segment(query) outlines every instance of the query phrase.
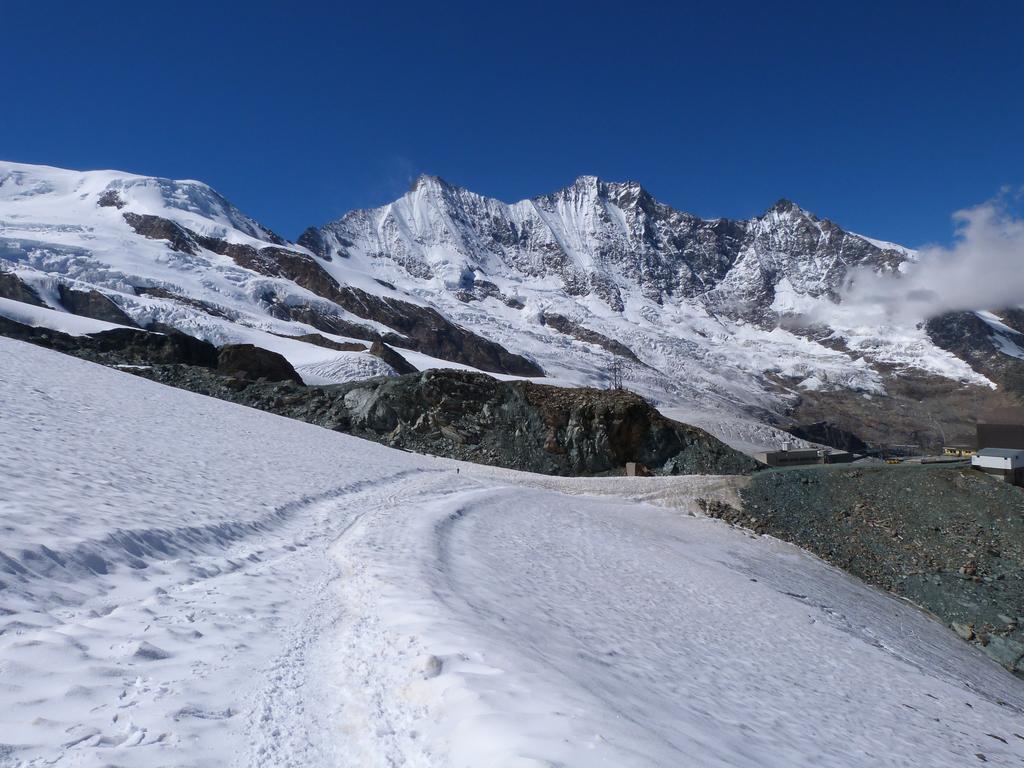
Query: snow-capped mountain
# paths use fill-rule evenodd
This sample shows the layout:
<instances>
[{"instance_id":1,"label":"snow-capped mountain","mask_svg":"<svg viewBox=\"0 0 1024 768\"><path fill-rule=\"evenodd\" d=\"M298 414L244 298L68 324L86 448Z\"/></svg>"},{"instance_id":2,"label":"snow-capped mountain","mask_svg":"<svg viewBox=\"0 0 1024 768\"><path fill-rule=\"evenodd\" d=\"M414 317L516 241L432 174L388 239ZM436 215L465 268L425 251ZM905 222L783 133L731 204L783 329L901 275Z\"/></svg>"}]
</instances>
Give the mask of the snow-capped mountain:
<instances>
[{"instance_id":1,"label":"snow-capped mountain","mask_svg":"<svg viewBox=\"0 0 1024 768\"><path fill-rule=\"evenodd\" d=\"M845 278L854 268L893 274L917 255L905 247L848 232L784 199L750 220L701 219L658 202L636 182L607 183L589 175L553 194L511 204L478 195L425 175L398 201L376 209L353 212L321 228L308 230L298 241L325 260L338 280L356 282L382 279L514 350L529 350L549 375L572 381L599 381L612 354L625 360L628 385L694 418L693 411L753 412L769 418L832 393L855 394L854 404L891 394L893 376L939 381L938 389L975 391L980 402L969 407L987 408L997 382L1005 383L1000 366L1017 364L999 338L980 335L974 340L984 348L985 365L968 365L980 356L967 355L932 324L879 327L837 304ZM851 412L851 425L864 419Z\"/></svg>"},{"instance_id":2,"label":"snow-capped mountain","mask_svg":"<svg viewBox=\"0 0 1024 768\"><path fill-rule=\"evenodd\" d=\"M876 243L818 219L786 199L751 221L704 220L657 202L637 182L607 183L593 176L583 176L570 186L553 194L509 205L448 184L437 177L421 176L408 194L396 202L374 210L353 212L319 230L308 230L299 241L323 257L340 257L376 272L378 259L391 261L409 277L471 292L478 278L557 286L569 297L597 296L614 311L624 311L627 299L635 295L660 303L689 298L725 314L758 318L770 312L779 284L798 294L813 297L833 295L849 268L863 265L890 270L908 256L906 250Z\"/></svg>"},{"instance_id":3,"label":"snow-capped mountain","mask_svg":"<svg viewBox=\"0 0 1024 768\"><path fill-rule=\"evenodd\" d=\"M587 175L558 192L509 205L423 175L401 199L380 208L352 212L289 243L240 211L206 185L105 171L81 172L0 162L0 296L151 329L169 325L215 343L248 342L282 353L315 384L380 367L345 363L336 344L379 340L398 348L415 367L469 367L504 376L542 377L552 383L604 386L612 364L621 364L627 386L654 400L664 410L727 433L735 416L784 424L798 404L832 395L885 398L893 376L906 374L986 393L997 385L979 369L932 341L947 337L923 327L863 328L856 317L834 312L839 288L852 267L891 272L915 254L905 248L853 234L784 200L749 221L705 220L658 202L637 183L608 183ZM991 352L1001 361L1008 346L995 340Z\"/></svg>"}]
</instances>

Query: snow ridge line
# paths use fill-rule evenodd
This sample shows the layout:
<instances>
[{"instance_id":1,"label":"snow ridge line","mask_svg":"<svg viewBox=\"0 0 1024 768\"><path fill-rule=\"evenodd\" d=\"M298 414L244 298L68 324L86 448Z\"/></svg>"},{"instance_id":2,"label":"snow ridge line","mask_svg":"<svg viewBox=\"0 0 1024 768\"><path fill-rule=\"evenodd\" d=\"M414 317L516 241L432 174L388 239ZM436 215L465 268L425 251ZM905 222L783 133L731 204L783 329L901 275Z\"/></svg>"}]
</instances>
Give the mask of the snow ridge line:
<instances>
[{"instance_id":1,"label":"snow ridge line","mask_svg":"<svg viewBox=\"0 0 1024 768\"><path fill-rule=\"evenodd\" d=\"M355 481L317 494L309 494L277 507L267 514L250 521L226 521L204 526L187 526L172 528L116 529L100 540L82 541L74 549L59 553L42 544L37 549L23 549L15 558L0 549L0 574L7 574L23 585L42 578L68 582L90 577L110 575L117 568L126 566L138 570L146 569L152 561L189 554L200 554L222 549L251 535L265 533L285 523L302 510L322 502L359 493L378 484L398 481L410 475L443 470L416 469L400 471L379 479ZM10 588L10 584L0 583L0 591Z\"/></svg>"}]
</instances>

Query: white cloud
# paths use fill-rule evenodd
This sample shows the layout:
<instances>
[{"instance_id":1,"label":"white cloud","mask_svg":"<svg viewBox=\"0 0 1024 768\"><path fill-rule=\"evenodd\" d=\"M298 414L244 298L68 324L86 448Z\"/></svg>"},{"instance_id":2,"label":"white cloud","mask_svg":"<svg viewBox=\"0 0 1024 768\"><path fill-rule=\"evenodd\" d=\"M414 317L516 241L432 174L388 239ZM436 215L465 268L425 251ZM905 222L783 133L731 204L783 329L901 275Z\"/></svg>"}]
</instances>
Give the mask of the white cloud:
<instances>
[{"instance_id":1,"label":"white cloud","mask_svg":"<svg viewBox=\"0 0 1024 768\"><path fill-rule=\"evenodd\" d=\"M888 324L916 323L949 311L993 309L1024 305L1024 219L1014 214L1010 195L1003 196L978 206L957 212L953 217L957 229L954 243L950 247L926 246L919 251L918 260L905 263L899 273L879 274L867 269L855 269L850 272L841 294L844 315L852 311L863 312L864 320Z\"/></svg>"}]
</instances>

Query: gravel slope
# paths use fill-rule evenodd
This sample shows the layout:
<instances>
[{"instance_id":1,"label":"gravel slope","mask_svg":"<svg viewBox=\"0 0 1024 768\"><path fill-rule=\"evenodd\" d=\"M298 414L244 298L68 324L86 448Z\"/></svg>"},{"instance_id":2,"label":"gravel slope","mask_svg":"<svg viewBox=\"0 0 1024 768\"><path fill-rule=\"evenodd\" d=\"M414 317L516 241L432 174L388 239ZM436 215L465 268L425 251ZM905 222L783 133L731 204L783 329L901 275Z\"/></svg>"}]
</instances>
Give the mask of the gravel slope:
<instances>
[{"instance_id":1,"label":"gravel slope","mask_svg":"<svg viewBox=\"0 0 1024 768\"><path fill-rule=\"evenodd\" d=\"M733 522L793 542L864 580L900 595L933 613L960 635L1021 676L1024 671L1024 490L1003 483L961 464L858 467L814 467L758 473L742 492L742 511L713 505L708 510Z\"/></svg>"}]
</instances>

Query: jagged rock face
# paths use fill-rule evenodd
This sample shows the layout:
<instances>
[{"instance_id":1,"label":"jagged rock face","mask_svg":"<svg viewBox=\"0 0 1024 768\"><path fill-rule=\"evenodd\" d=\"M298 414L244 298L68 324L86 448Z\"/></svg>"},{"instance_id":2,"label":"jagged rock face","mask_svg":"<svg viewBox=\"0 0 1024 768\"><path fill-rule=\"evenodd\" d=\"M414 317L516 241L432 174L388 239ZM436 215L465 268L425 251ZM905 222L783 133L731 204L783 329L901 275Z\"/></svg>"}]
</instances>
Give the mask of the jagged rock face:
<instances>
[{"instance_id":1,"label":"jagged rock face","mask_svg":"<svg viewBox=\"0 0 1024 768\"><path fill-rule=\"evenodd\" d=\"M742 223L744 237L738 255L728 272L707 297L710 305L729 315L774 322L776 316L770 309L783 282L794 292L805 296L836 298L850 268L859 267L891 271L906 259L905 251L880 248L862 237L846 232L828 220L822 220L783 199L760 217Z\"/></svg>"},{"instance_id":2,"label":"jagged rock face","mask_svg":"<svg viewBox=\"0 0 1024 768\"><path fill-rule=\"evenodd\" d=\"M154 380L335 429L403 449L544 474L581 475L622 472L627 461L640 462L659 474L743 474L759 469L759 464L699 429L666 419L640 397L629 392L549 387L521 381L502 382L481 374L442 370L321 387L303 387L287 382L236 382L203 368L188 366L157 366L133 372Z\"/></svg>"},{"instance_id":3,"label":"jagged rock face","mask_svg":"<svg viewBox=\"0 0 1024 768\"><path fill-rule=\"evenodd\" d=\"M1019 309L1000 312L1006 323L1006 329L1000 332L973 312L959 312L947 313L928 321L925 327L930 338L938 346L951 352L967 362L976 370L984 374L1008 391L1020 395L1024 395L1024 360L1014 354L1022 354L1016 350L1007 353L1002 351L1007 345L1024 347L1024 334L1014 328L1014 324L1019 324L1023 314Z\"/></svg>"},{"instance_id":4,"label":"jagged rock face","mask_svg":"<svg viewBox=\"0 0 1024 768\"><path fill-rule=\"evenodd\" d=\"M405 197L379 209L356 211L317 230L308 230L299 241L325 259L362 257L391 260L416 280L440 279L454 290L472 289L475 275L511 275L529 282L556 278L571 296L596 295L615 310L623 310L623 291L635 287L646 298L661 302L670 297L700 298L717 310L734 316L767 317L780 281L785 280L798 292L811 296L834 295L850 267L892 268L906 258L903 251L884 249L825 220L820 220L788 201L781 201L760 217L746 221L704 220L657 202L638 183L608 183L586 176L559 192L510 205L452 186L434 177L422 177Z\"/></svg>"},{"instance_id":5,"label":"jagged rock face","mask_svg":"<svg viewBox=\"0 0 1024 768\"><path fill-rule=\"evenodd\" d=\"M343 407L336 415L338 428L403 448L549 474L571 475L592 474L621 470L628 461L639 462L660 473L742 473L757 469L757 463L733 450L701 430L665 419L641 398L629 392L557 388L523 382L500 382L484 375L454 371L430 371L421 374L349 384L338 389Z\"/></svg>"}]
</instances>

